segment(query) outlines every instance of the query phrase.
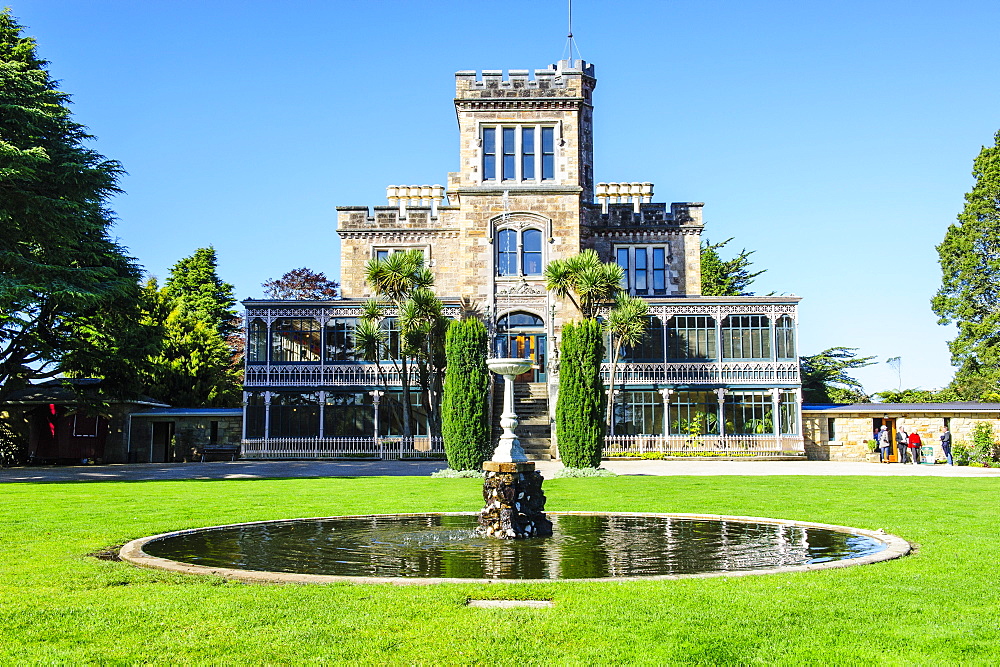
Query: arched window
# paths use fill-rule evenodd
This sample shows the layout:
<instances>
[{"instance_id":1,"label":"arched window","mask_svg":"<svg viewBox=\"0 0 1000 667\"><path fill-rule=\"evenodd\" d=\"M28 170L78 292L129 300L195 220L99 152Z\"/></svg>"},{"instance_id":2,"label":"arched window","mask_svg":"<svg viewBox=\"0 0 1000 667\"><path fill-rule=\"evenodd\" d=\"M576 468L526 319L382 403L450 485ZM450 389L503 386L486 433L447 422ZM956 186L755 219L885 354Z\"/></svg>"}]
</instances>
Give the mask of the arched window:
<instances>
[{"instance_id":1,"label":"arched window","mask_svg":"<svg viewBox=\"0 0 1000 667\"><path fill-rule=\"evenodd\" d=\"M792 360L796 359L794 332L794 323L790 316L782 315L776 322L776 338L777 358L781 360Z\"/></svg>"},{"instance_id":2,"label":"arched window","mask_svg":"<svg viewBox=\"0 0 1000 667\"><path fill-rule=\"evenodd\" d=\"M497 251L497 276L516 276L520 275L533 276L541 276L543 265L542 232L537 229L527 229L520 233L512 229L503 229L498 232L496 237Z\"/></svg>"},{"instance_id":3,"label":"arched window","mask_svg":"<svg viewBox=\"0 0 1000 667\"><path fill-rule=\"evenodd\" d=\"M497 330L500 332L514 331L520 329L539 329L544 327L544 321L539 317L530 313L518 312L504 316L498 321Z\"/></svg>"},{"instance_id":4,"label":"arched window","mask_svg":"<svg viewBox=\"0 0 1000 667\"><path fill-rule=\"evenodd\" d=\"M518 275L517 258L517 231L510 229L500 230L497 236L497 271L499 276L509 276Z\"/></svg>"},{"instance_id":5,"label":"arched window","mask_svg":"<svg viewBox=\"0 0 1000 667\"><path fill-rule=\"evenodd\" d=\"M248 333L247 354L247 361L250 363L266 363L267 359L267 326L261 319L253 319L250 324Z\"/></svg>"}]
</instances>

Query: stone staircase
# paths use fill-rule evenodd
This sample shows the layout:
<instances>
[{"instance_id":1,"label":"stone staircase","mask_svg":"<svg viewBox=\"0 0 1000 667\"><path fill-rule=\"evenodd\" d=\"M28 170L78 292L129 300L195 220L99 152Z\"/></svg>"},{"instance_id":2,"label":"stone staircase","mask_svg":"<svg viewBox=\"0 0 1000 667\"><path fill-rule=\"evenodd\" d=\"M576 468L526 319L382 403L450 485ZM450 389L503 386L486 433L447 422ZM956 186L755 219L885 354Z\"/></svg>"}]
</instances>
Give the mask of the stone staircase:
<instances>
[{"instance_id":1,"label":"stone staircase","mask_svg":"<svg viewBox=\"0 0 1000 667\"><path fill-rule=\"evenodd\" d=\"M520 422L516 430L519 441L529 460L552 460L547 384L543 383L515 383L514 397L515 403L514 408ZM500 418L503 408L503 385L502 380L495 384L493 410L493 447L497 444L502 430L499 425Z\"/></svg>"}]
</instances>

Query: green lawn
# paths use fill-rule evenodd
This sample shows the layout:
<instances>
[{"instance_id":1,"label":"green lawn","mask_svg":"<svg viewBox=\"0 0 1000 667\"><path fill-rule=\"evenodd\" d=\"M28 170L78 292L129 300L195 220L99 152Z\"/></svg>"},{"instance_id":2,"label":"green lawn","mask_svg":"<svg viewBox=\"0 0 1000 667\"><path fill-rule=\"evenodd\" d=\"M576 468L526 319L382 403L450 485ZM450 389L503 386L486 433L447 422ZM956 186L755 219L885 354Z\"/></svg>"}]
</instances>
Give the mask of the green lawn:
<instances>
[{"instance_id":1,"label":"green lawn","mask_svg":"<svg viewBox=\"0 0 1000 667\"><path fill-rule=\"evenodd\" d=\"M640 663L989 664L1000 662L1000 525L1000 480L975 478L770 477L630 477L552 480L545 483L549 510L660 511L766 516L884 529L919 545L914 556L881 564L808 573L655 582L433 585L259 585L156 572L85 555L142 536L181 528L264 519L363 513L477 510L480 481L399 477L118 483L2 484L0 493L0 663L266 663L354 661L384 663ZM463 606L468 597L548 598L556 603L552 609L473 609Z\"/></svg>"}]
</instances>

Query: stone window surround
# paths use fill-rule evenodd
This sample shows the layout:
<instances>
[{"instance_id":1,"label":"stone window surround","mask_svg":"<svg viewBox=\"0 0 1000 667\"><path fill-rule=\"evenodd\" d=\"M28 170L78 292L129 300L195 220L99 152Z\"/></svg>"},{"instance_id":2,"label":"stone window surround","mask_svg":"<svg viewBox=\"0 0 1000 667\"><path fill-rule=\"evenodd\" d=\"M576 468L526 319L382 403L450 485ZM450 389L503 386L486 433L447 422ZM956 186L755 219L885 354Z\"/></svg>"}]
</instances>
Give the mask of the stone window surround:
<instances>
[{"instance_id":1,"label":"stone window surround","mask_svg":"<svg viewBox=\"0 0 1000 667\"><path fill-rule=\"evenodd\" d=\"M677 293L676 285L677 273L670 268L673 262L670 243L628 243L620 244L616 243L613 247L613 260L618 263L619 251L625 249L628 253L628 266L624 266L626 286L630 295L637 296L669 296ZM654 267L653 256L655 248L663 250L664 258L664 293L656 293L654 286ZM636 249L646 249L646 289L640 293L636 288Z\"/></svg>"},{"instance_id":2,"label":"stone window surround","mask_svg":"<svg viewBox=\"0 0 1000 667\"><path fill-rule=\"evenodd\" d=\"M476 128L477 163L479 171L478 179L481 184L539 184L556 182L559 169L560 147L564 145L562 121L558 120L528 122L521 120L503 121L499 120L477 122ZM533 127L535 131L535 178L522 179L522 164L523 154L521 146L522 131L515 131L516 148L514 154L515 172L517 176L513 179L502 179L502 166L503 154L502 129L512 127L519 130L526 127ZM542 178L543 155L542 150L542 128L553 128L553 172L551 178ZM485 180L485 168L484 131L488 127L496 130L494 156L496 161L494 169L496 178Z\"/></svg>"}]
</instances>

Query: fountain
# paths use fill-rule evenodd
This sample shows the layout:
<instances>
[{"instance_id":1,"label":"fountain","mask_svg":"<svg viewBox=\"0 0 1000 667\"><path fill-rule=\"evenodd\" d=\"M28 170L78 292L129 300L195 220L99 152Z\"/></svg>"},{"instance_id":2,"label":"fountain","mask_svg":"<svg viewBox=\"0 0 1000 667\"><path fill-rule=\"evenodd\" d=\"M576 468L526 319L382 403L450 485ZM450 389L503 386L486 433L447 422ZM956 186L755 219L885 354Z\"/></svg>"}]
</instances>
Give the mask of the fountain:
<instances>
[{"instance_id":1,"label":"fountain","mask_svg":"<svg viewBox=\"0 0 1000 667\"><path fill-rule=\"evenodd\" d=\"M504 398L500 424L503 431L491 460L484 462L485 477L483 495L486 504L478 518L480 534L501 539L521 539L533 537L546 537L552 535L552 524L544 514L545 498L542 489L542 476L528 460L515 433L518 422L514 407L514 377L531 369L532 359L508 358L488 359L488 368L504 378Z\"/></svg>"},{"instance_id":2,"label":"fountain","mask_svg":"<svg viewBox=\"0 0 1000 667\"><path fill-rule=\"evenodd\" d=\"M120 549L121 558L136 565L186 573L224 576L236 580L309 583L356 582L426 583L513 580L667 579L814 570L877 562L907 555L910 545L899 537L876 531L813 523L735 516L611 512L558 512L545 515L541 476L521 447L515 432L518 422L513 400L514 378L531 367L531 359L500 358L487 361L490 369L504 378L504 407L500 422L503 432L491 460L484 462L484 508L479 512L344 516L255 522L178 531L134 540Z\"/></svg>"}]
</instances>

